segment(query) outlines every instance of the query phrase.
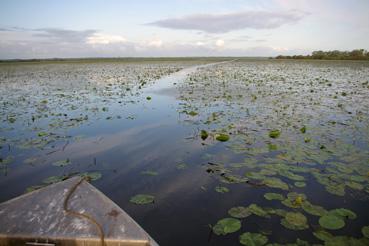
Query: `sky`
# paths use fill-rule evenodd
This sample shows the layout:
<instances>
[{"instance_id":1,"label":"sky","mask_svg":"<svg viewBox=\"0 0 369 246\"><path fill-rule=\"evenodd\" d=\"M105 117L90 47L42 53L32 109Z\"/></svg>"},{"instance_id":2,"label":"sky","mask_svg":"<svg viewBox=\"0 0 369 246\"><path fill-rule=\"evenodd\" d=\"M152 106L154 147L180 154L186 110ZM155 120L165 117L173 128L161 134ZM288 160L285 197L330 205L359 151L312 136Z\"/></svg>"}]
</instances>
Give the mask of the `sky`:
<instances>
[{"instance_id":1,"label":"sky","mask_svg":"<svg viewBox=\"0 0 369 246\"><path fill-rule=\"evenodd\" d=\"M221 56L266 56L308 54L315 50L336 50L369 49L369 0L167 0L48 0L0 0L0 59L103 57Z\"/></svg>"}]
</instances>

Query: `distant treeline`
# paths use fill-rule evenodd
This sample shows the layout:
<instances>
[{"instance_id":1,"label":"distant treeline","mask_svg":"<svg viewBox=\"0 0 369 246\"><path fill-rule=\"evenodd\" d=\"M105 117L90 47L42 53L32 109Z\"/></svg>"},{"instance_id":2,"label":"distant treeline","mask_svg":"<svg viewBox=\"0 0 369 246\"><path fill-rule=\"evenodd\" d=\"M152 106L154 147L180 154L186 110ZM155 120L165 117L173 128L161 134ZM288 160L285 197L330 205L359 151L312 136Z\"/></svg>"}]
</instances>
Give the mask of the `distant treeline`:
<instances>
[{"instance_id":1,"label":"distant treeline","mask_svg":"<svg viewBox=\"0 0 369 246\"><path fill-rule=\"evenodd\" d=\"M330 51L315 51L310 55L303 56L305 55L284 56L280 55L275 58L278 59L308 59L329 60L369 60L369 52L363 49L354 49L356 50L348 51L340 51L336 50Z\"/></svg>"}]
</instances>

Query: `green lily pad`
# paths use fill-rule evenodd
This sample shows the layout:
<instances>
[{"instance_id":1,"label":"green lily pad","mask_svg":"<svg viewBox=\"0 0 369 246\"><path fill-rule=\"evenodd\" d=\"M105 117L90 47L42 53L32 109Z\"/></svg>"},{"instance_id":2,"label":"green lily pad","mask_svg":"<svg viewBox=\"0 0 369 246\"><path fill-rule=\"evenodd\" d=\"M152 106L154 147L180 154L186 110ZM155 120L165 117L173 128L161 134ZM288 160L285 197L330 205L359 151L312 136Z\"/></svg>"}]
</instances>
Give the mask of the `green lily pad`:
<instances>
[{"instance_id":1,"label":"green lily pad","mask_svg":"<svg viewBox=\"0 0 369 246\"><path fill-rule=\"evenodd\" d=\"M221 186L216 186L215 189L215 191L221 193L225 193L229 192L229 189L227 187Z\"/></svg>"},{"instance_id":2,"label":"green lily pad","mask_svg":"<svg viewBox=\"0 0 369 246\"><path fill-rule=\"evenodd\" d=\"M47 132L38 132L37 136L38 134L38 137L43 137L49 135Z\"/></svg>"},{"instance_id":3,"label":"green lily pad","mask_svg":"<svg viewBox=\"0 0 369 246\"><path fill-rule=\"evenodd\" d=\"M369 226L364 226L361 230L362 234L367 238L369 238Z\"/></svg>"},{"instance_id":4,"label":"green lily pad","mask_svg":"<svg viewBox=\"0 0 369 246\"><path fill-rule=\"evenodd\" d=\"M44 185L36 185L28 187L27 188L25 192L28 193L42 188L46 186Z\"/></svg>"},{"instance_id":5,"label":"green lily pad","mask_svg":"<svg viewBox=\"0 0 369 246\"><path fill-rule=\"evenodd\" d=\"M65 177L63 176L53 176L49 177L43 180L43 183L47 184L51 184L59 182L64 180Z\"/></svg>"},{"instance_id":6,"label":"green lily pad","mask_svg":"<svg viewBox=\"0 0 369 246\"><path fill-rule=\"evenodd\" d=\"M281 201L285 199L283 195L278 193L265 193L264 196L265 199L270 200L279 200Z\"/></svg>"},{"instance_id":7,"label":"green lily pad","mask_svg":"<svg viewBox=\"0 0 369 246\"><path fill-rule=\"evenodd\" d=\"M306 183L304 182L298 182L300 181L296 182L295 181L294 185L299 188L302 188L306 186Z\"/></svg>"},{"instance_id":8,"label":"green lily pad","mask_svg":"<svg viewBox=\"0 0 369 246\"><path fill-rule=\"evenodd\" d=\"M191 116L195 116L199 114L198 113L194 111L189 111L191 112L186 113Z\"/></svg>"},{"instance_id":9,"label":"green lily pad","mask_svg":"<svg viewBox=\"0 0 369 246\"><path fill-rule=\"evenodd\" d=\"M228 209L228 214L232 216L232 217L239 218L245 218L252 214L252 213L249 208L240 206L238 207L234 207L229 210Z\"/></svg>"},{"instance_id":10,"label":"green lily pad","mask_svg":"<svg viewBox=\"0 0 369 246\"><path fill-rule=\"evenodd\" d=\"M344 196L345 194L345 185L343 184L327 184L325 187L325 188L329 193L339 196Z\"/></svg>"},{"instance_id":11,"label":"green lily pad","mask_svg":"<svg viewBox=\"0 0 369 246\"><path fill-rule=\"evenodd\" d=\"M303 201L302 205L301 206L304 211L312 215L318 216L322 216L328 212L322 207L317 205L315 205L311 204L309 201Z\"/></svg>"},{"instance_id":12,"label":"green lily pad","mask_svg":"<svg viewBox=\"0 0 369 246\"><path fill-rule=\"evenodd\" d=\"M343 208L339 208L339 209L330 210L329 213L335 215L339 217L351 219L356 219L357 217L356 213L355 213L352 211L348 209Z\"/></svg>"},{"instance_id":13,"label":"green lily pad","mask_svg":"<svg viewBox=\"0 0 369 246\"><path fill-rule=\"evenodd\" d=\"M269 137L274 138L278 138L279 137L281 133L280 130L274 129L276 130L271 130L269 133Z\"/></svg>"},{"instance_id":14,"label":"green lily pad","mask_svg":"<svg viewBox=\"0 0 369 246\"><path fill-rule=\"evenodd\" d=\"M181 170L187 168L187 164L183 163L177 165L177 169Z\"/></svg>"},{"instance_id":15,"label":"green lily pad","mask_svg":"<svg viewBox=\"0 0 369 246\"><path fill-rule=\"evenodd\" d=\"M307 219L302 213L296 212L287 212L287 213L284 219L281 220L281 224L285 227L292 230L303 230L308 228Z\"/></svg>"},{"instance_id":16,"label":"green lily pad","mask_svg":"<svg viewBox=\"0 0 369 246\"><path fill-rule=\"evenodd\" d=\"M72 163L71 162L69 159L64 159L66 160L61 160L53 163L52 165L54 166L63 167L68 165Z\"/></svg>"},{"instance_id":17,"label":"green lily pad","mask_svg":"<svg viewBox=\"0 0 369 246\"><path fill-rule=\"evenodd\" d=\"M288 190L289 188L288 184L284 182L278 178L271 177L269 178L265 178L267 179L263 180L263 184L264 184L269 187L274 188L276 188L284 190Z\"/></svg>"},{"instance_id":18,"label":"green lily pad","mask_svg":"<svg viewBox=\"0 0 369 246\"><path fill-rule=\"evenodd\" d=\"M239 240L240 244L248 246L261 246L265 245L268 241L268 239L266 236L259 233L253 233L247 232L240 235Z\"/></svg>"},{"instance_id":19,"label":"green lily pad","mask_svg":"<svg viewBox=\"0 0 369 246\"><path fill-rule=\"evenodd\" d=\"M344 220L342 218L331 213L328 213L319 218L319 224L324 228L326 229L333 230L341 229L345 224Z\"/></svg>"},{"instance_id":20,"label":"green lily pad","mask_svg":"<svg viewBox=\"0 0 369 246\"><path fill-rule=\"evenodd\" d=\"M258 216L266 218L270 218L270 216L267 211L266 211L262 208L255 204L250 204L249 207L248 207L251 212L252 213Z\"/></svg>"},{"instance_id":21,"label":"green lily pad","mask_svg":"<svg viewBox=\"0 0 369 246\"><path fill-rule=\"evenodd\" d=\"M229 140L230 139L229 135L221 133L220 133L216 135L216 140L223 142L225 142Z\"/></svg>"},{"instance_id":22,"label":"green lily pad","mask_svg":"<svg viewBox=\"0 0 369 246\"><path fill-rule=\"evenodd\" d=\"M154 202L154 196L145 194L138 194L134 196L130 199L130 202L135 204L140 205L149 204Z\"/></svg>"},{"instance_id":23,"label":"green lily pad","mask_svg":"<svg viewBox=\"0 0 369 246\"><path fill-rule=\"evenodd\" d=\"M296 181L302 181L306 179L303 176L295 174L289 171L285 170L281 170L277 173L282 176L290 179Z\"/></svg>"},{"instance_id":24,"label":"green lily pad","mask_svg":"<svg viewBox=\"0 0 369 246\"><path fill-rule=\"evenodd\" d=\"M153 176L157 176L158 174L158 172L149 170L145 170L147 171L142 171L141 174L144 175Z\"/></svg>"},{"instance_id":25,"label":"green lily pad","mask_svg":"<svg viewBox=\"0 0 369 246\"><path fill-rule=\"evenodd\" d=\"M200 135L200 136L202 140L206 140L208 137L209 136L207 131L203 130L201 130Z\"/></svg>"},{"instance_id":26,"label":"green lily pad","mask_svg":"<svg viewBox=\"0 0 369 246\"><path fill-rule=\"evenodd\" d=\"M102 176L103 175L99 172L84 172L86 173L81 173L80 176L85 178L90 181L95 181L101 178Z\"/></svg>"},{"instance_id":27,"label":"green lily pad","mask_svg":"<svg viewBox=\"0 0 369 246\"><path fill-rule=\"evenodd\" d=\"M334 236L330 233L324 230L319 230L314 232L313 231L313 235L317 238L323 241L328 241L332 239L333 237Z\"/></svg>"},{"instance_id":28,"label":"green lily pad","mask_svg":"<svg viewBox=\"0 0 369 246\"><path fill-rule=\"evenodd\" d=\"M225 235L238 231L241 227L241 221L237 219L233 218L225 218L218 221L217 224L212 227L213 231L216 235Z\"/></svg>"},{"instance_id":29,"label":"green lily pad","mask_svg":"<svg viewBox=\"0 0 369 246\"><path fill-rule=\"evenodd\" d=\"M246 175L245 176L252 179L263 180L267 178L264 174L263 176L260 172L248 172L244 174Z\"/></svg>"}]
</instances>

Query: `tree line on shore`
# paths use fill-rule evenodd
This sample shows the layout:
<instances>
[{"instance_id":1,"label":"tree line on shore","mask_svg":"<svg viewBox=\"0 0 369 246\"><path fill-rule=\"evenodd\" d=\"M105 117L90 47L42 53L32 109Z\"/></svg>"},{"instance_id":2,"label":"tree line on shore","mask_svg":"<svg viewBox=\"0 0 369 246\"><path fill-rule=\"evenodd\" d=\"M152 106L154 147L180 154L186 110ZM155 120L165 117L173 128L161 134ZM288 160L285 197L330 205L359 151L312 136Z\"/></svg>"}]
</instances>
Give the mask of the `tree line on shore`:
<instances>
[{"instance_id":1,"label":"tree line on shore","mask_svg":"<svg viewBox=\"0 0 369 246\"><path fill-rule=\"evenodd\" d=\"M275 58L278 59L307 59L328 60L369 60L369 53L367 50L363 49L354 49L356 50L348 51L340 51L336 50L328 51L315 51L310 54L312 55L300 55L286 56L280 55Z\"/></svg>"}]
</instances>

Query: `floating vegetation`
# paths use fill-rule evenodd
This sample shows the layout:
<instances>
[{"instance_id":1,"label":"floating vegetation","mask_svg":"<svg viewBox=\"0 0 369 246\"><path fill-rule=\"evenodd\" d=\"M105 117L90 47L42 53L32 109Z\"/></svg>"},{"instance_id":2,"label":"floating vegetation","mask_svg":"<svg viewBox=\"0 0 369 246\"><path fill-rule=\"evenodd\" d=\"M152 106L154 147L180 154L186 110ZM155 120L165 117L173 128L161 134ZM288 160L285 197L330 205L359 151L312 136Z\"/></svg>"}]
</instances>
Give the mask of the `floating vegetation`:
<instances>
[{"instance_id":1,"label":"floating vegetation","mask_svg":"<svg viewBox=\"0 0 369 246\"><path fill-rule=\"evenodd\" d=\"M195 68L192 73L165 83L177 90L167 102L161 90L154 98L151 89L145 90L157 79L197 62L135 62L28 64L0 65L0 136L0 162L1 174L10 176L2 181L4 191L13 181L34 190L92 170L101 170L105 175L88 173L91 179L102 178L101 183L110 191L119 187L121 194L130 194L131 187L138 191L150 185L160 193L164 186L174 192L166 192L166 202L177 205L170 209L151 214L154 222L164 218L169 222L160 225L168 234L174 230L191 245L199 244L193 239L206 238L203 228L203 220L214 221L222 217L233 217L234 228L239 228L241 218L244 229L260 227L264 230L256 237L257 231L241 232L222 238L212 237L210 243L236 245L238 236L244 245L307 245L317 244L316 239L309 242L299 239L300 235L287 230L302 230L305 240L315 236L321 245L368 245L365 208L369 195L369 164L368 160L369 132L369 96L369 72L367 63L303 61L296 63L281 61L240 59L232 62ZM171 226L198 209L199 205L212 213L195 213L201 218L182 224L179 231ZM229 233L227 222L219 222L220 236ZM329 200L333 197L335 204L347 204L344 209L332 209ZM183 213L181 195L193 203L183 202L187 213ZM117 184L111 187L104 182L106 176ZM160 178L145 178L141 175L156 176L160 169ZM151 163L158 169L146 170ZM216 141L229 141L225 144L216 144ZM345 228L335 235L336 228ZM267 236L268 241L255 239ZM85 145L92 138L94 143ZM175 169L183 170L172 174ZM25 178L31 174L33 179Z\"/></svg>"},{"instance_id":2,"label":"floating vegetation","mask_svg":"<svg viewBox=\"0 0 369 246\"><path fill-rule=\"evenodd\" d=\"M213 232L217 235L226 235L230 233L233 233L237 231L241 228L241 224L240 220L233 218L226 218L219 220L212 228Z\"/></svg>"},{"instance_id":3,"label":"floating vegetation","mask_svg":"<svg viewBox=\"0 0 369 246\"><path fill-rule=\"evenodd\" d=\"M63 167L68 165L72 163L71 162L69 159L64 159L66 160L61 160L53 163L52 165L54 166Z\"/></svg>"},{"instance_id":4,"label":"floating vegetation","mask_svg":"<svg viewBox=\"0 0 369 246\"><path fill-rule=\"evenodd\" d=\"M268 241L268 238L265 236L259 233L253 233L247 232L240 235L239 240L240 244L248 246L261 246L265 245Z\"/></svg>"},{"instance_id":5,"label":"floating vegetation","mask_svg":"<svg viewBox=\"0 0 369 246\"><path fill-rule=\"evenodd\" d=\"M288 184L284 182L281 179L272 177L268 178L265 178L262 183L269 187L274 188L285 190L289 190L289 188Z\"/></svg>"},{"instance_id":6,"label":"floating vegetation","mask_svg":"<svg viewBox=\"0 0 369 246\"><path fill-rule=\"evenodd\" d=\"M153 176L157 176L158 174L158 172L150 170L145 170L147 171L142 171L141 174L144 175Z\"/></svg>"},{"instance_id":7,"label":"floating vegetation","mask_svg":"<svg viewBox=\"0 0 369 246\"><path fill-rule=\"evenodd\" d=\"M223 133L219 133L217 134L216 135L216 140L223 142L225 142L229 140L230 139L229 135Z\"/></svg>"},{"instance_id":8,"label":"floating vegetation","mask_svg":"<svg viewBox=\"0 0 369 246\"><path fill-rule=\"evenodd\" d=\"M250 209L247 207L237 206L239 207L234 207L229 210L228 209L228 214L232 216L232 217L239 218L245 218L251 215L252 213L251 209Z\"/></svg>"},{"instance_id":9,"label":"floating vegetation","mask_svg":"<svg viewBox=\"0 0 369 246\"><path fill-rule=\"evenodd\" d=\"M248 208L252 214L254 214L258 216L266 218L270 218L270 216L267 211L266 211L262 208L260 207L256 204L250 204Z\"/></svg>"},{"instance_id":10,"label":"floating vegetation","mask_svg":"<svg viewBox=\"0 0 369 246\"><path fill-rule=\"evenodd\" d=\"M209 135L207 131L203 130L201 130L200 135L200 136L202 140L206 140L207 139Z\"/></svg>"},{"instance_id":11,"label":"floating vegetation","mask_svg":"<svg viewBox=\"0 0 369 246\"><path fill-rule=\"evenodd\" d=\"M197 116L198 114L198 113L194 111L191 111L186 113L189 115L192 116Z\"/></svg>"},{"instance_id":12,"label":"floating vegetation","mask_svg":"<svg viewBox=\"0 0 369 246\"><path fill-rule=\"evenodd\" d=\"M274 129L276 130L271 130L269 133L269 137L272 138L278 138L279 137L281 133L280 130Z\"/></svg>"},{"instance_id":13,"label":"floating vegetation","mask_svg":"<svg viewBox=\"0 0 369 246\"><path fill-rule=\"evenodd\" d=\"M364 226L361 230L362 234L367 238L369 238L369 226Z\"/></svg>"},{"instance_id":14,"label":"floating vegetation","mask_svg":"<svg viewBox=\"0 0 369 246\"><path fill-rule=\"evenodd\" d=\"M183 163L181 163L177 165L177 169L180 170L186 169L187 168L187 164Z\"/></svg>"},{"instance_id":15,"label":"floating vegetation","mask_svg":"<svg viewBox=\"0 0 369 246\"><path fill-rule=\"evenodd\" d=\"M294 183L295 186L299 188L302 188L306 186L306 184L307 183L298 181Z\"/></svg>"},{"instance_id":16,"label":"floating vegetation","mask_svg":"<svg viewBox=\"0 0 369 246\"><path fill-rule=\"evenodd\" d=\"M323 228L331 230L335 230L340 229L343 227L344 227L345 223L343 218L330 213L328 213L324 215L319 219L319 223Z\"/></svg>"},{"instance_id":17,"label":"floating vegetation","mask_svg":"<svg viewBox=\"0 0 369 246\"><path fill-rule=\"evenodd\" d=\"M225 193L229 192L229 189L227 187L221 186L216 186L215 189L216 192L221 193Z\"/></svg>"},{"instance_id":18,"label":"floating vegetation","mask_svg":"<svg viewBox=\"0 0 369 246\"><path fill-rule=\"evenodd\" d=\"M136 195L132 197L131 196L130 202L138 205L143 205L147 204L154 203L154 196L145 194L138 194Z\"/></svg>"},{"instance_id":19,"label":"floating vegetation","mask_svg":"<svg viewBox=\"0 0 369 246\"><path fill-rule=\"evenodd\" d=\"M285 216L281 221L281 224L285 227L292 230L304 230L308 228L307 219L302 213L294 212L287 212Z\"/></svg>"},{"instance_id":20,"label":"floating vegetation","mask_svg":"<svg viewBox=\"0 0 369 246\"><path fill-rule=\"evenodd\" d=\"M276 193L265 193L264 195L265 199L270 200L279 200L281 201L285 199L285 198L282 194Z\"/></svg>"},{"instance_id":21,"label":"floating vegetation","mask_svg":"<svg viewBox=\"0 0 369 246\"><path fill-rule=\"evenodd\" d=\"M334 236L330 233L324 230L320 230L313 232L313 235L317 238L323 241L327 241L332 240Z\"/></svg>"},{"instance_id":22,"label":"floating vegetation","mask_svg":"<svg viewBox=\"0 0 369 246\"><path fill-rule=\"evenodd\" d=\"M81 173L80 176L88 180L89 181L95 181L101 178L102 176L103 175L99 172L84 172L86 173Z\"/></svg>"},{"instance_id":23,"label":"floating vegetation","mask_svg":"<svg viewBox=\"0 0 369 246\"><path fill-rule=\"evenodd\" d=\"M301 206L302 208L305 212L315 216L322 216L328 212L322 207L317 205L314 205L312 204L308 201L306 200L302 202Z\"/></svg>"}]
</instances>

